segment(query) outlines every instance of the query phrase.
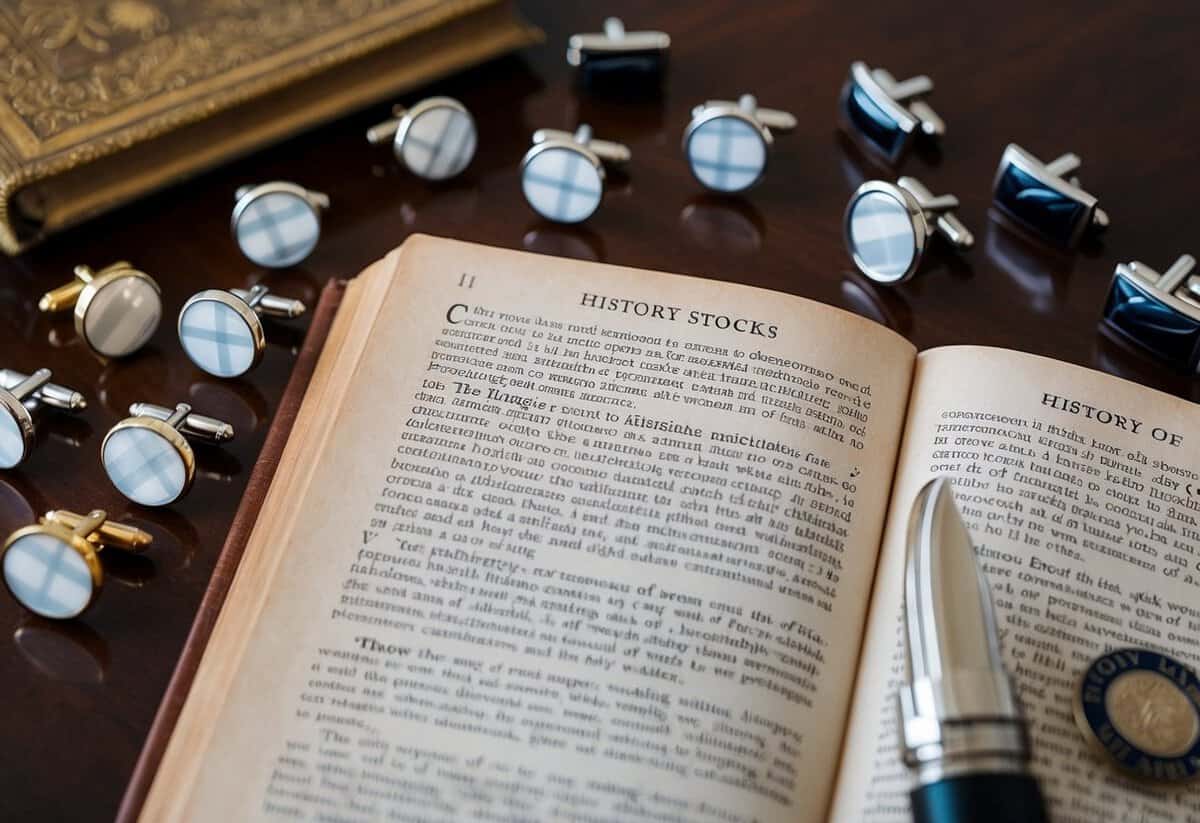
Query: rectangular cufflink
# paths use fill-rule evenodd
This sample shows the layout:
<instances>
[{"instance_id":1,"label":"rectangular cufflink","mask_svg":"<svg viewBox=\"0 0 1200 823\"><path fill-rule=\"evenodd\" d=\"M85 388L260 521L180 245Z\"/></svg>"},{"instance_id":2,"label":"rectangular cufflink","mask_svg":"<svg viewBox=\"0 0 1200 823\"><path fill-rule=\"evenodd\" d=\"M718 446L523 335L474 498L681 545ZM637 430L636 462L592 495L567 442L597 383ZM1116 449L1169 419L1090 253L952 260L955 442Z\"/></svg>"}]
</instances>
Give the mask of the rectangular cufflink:
<instances>
[{"instance_id":1,"label":"rectangular cufflink","mask_svg":"<svg viewBox=\"0 0 1200 823\"><path fill-rule=\"evenodd\" d=\"M1107 327L1123 338L1143 348L1181 372L1196 373L1200 368L1200 278L1192 275L1196 260L1189 255L1183 255L1163 275L1137 261L1119 264L1116 269L1104 311L1104 321Z\"/></svg>"},{"instance_id":2,"label":"rectangular cufflink","mask_svg":"<svg viewBox=\"0 0 1200 823\"><path fill-rule=\"evenodd\" d=\"M921 98L933 90L933 82L924 75L898 82L886 71L879 68L871 69L860 60L851 64L849 75L841 93L840 112L844 129L859 138L861 143L893 166L907 152L918 133L938 138L945 132L945 124Z\"/></svg>"},{"instance_id":3,"label":"rectangular cufflink","mask_svg":"<svg viewBox=\"0 0 1200 823\"><path fill-rule=\"evenodd\" d=\"M614 81L635 77L643 80L661 76L665 69L671 42L668 34L658 31L626 31L620 18L606 18L603 32L572 35L568 40L567 63L579 69L583 83Z\"/></svg>"},{"instance_id":4,"label":"rectangular cufflink","mask_svg":"<svg viewBox=\"0 0 1200 823\"><path fill-rule=\"evenodd\" d=\"M1009 144L1003 153L994 182L993 197L997 207L1020 226L1064 249L1074 248L1090 227L1102 228L1107 225L1107 216L1098 207L1098 199L1078 186L1078 181L1064 179L1064 175L1069 174L1080 166L1079 157L1068 153L1046 165L1016 144Z\"/></svg>"}]
</instances>

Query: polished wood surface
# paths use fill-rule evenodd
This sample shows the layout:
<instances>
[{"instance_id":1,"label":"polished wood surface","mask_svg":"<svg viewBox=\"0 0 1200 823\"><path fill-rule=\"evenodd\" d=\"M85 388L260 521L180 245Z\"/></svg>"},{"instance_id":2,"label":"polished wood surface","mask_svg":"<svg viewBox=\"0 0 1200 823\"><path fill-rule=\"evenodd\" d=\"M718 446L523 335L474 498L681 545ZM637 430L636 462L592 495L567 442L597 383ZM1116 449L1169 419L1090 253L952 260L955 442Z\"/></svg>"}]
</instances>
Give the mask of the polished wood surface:
<instances>
[{"instance_id":1,"label":"polished wood surface","mask_svg":"<svg viewBox=\"0 0 1200 823\"><path fill-rule=\"evenodd\" d=\"M0 529L5 535L48 508L102 508L153 533L156 543L143 559L105 557L107 584L95 608L71 625L34 619L7 596L0 597L0 819L104 821L113 816L289 373L305 323L270 324L268 353L259 369L237 382L211 380L189 365L175 338L174 315L197 290L265 282L278 292L313 300L322 281L352 275L415 232L742 282L799 294L875 317L924 347L970 342L1016 348L1106 370L1196 400L1197 384L1101 339L1096 326L1115 263L1137 258L1161 270L1196 245L1196 142L1200 112L1189 93L1200 85L1193 44L1198 16L1194 2L1101 5L1091 2L927 3L687 2L581 4L528 0L521 7L547 34L547 45L414 91L404 102L435 93L456 96L472 110L480 127L480 154L462 179L430 186L400 169L388 149L368 147L363 132L388 112L383 104L96 220L17 259L0 261L0 365L29 372L44 365L92 401L81 416L45 415L35 455L19 471L0 473ZM848 194L865 179L896 174L866 163L835 128L837 94L853 58L887 68L900 77L927 72L938 85L930 101L949 125L940 155L911 155L900 170L963 200L959 215L978 237L975 250L957 257L938 245L933 268L899 289L879 290L852 274L840 231ZM140 399L168 405L183 401L234 424L238 438L226 448L198 447L199 475L190 496L166 511L140 509L114 493L98 463L100 439ZM1013 235L989 214L991 181L1003 147L1011 140L1047 160L1069 150L1083 156L1082 185L1100 198L1113 220L1109 234L1072 255L1057 254ZM75 263L101 266L125 258L159 279L168 313L150 348L127 362L103 365L76 342L70 319L37 315L39 294L68 280ZM752 91L763 105L795 111L800 128L777 139L765 182L741 199L702 194L680 154L680 138L693 104ZM628 175L611 177L601 210L584 227L566 228L537 220L521 197L517 165L536 127L572 128L590 122L597 137L625 142L634 150ZM331 195L321 245L297 270L265 274L243 260L229 237L228 219L238 184L287 179ZM670 71L662 93L588 94L577 88L562 55L570 32L596 30L604 13L622 14L630 28L661 28L674 36Z\"/></svg>"}]
</instances>

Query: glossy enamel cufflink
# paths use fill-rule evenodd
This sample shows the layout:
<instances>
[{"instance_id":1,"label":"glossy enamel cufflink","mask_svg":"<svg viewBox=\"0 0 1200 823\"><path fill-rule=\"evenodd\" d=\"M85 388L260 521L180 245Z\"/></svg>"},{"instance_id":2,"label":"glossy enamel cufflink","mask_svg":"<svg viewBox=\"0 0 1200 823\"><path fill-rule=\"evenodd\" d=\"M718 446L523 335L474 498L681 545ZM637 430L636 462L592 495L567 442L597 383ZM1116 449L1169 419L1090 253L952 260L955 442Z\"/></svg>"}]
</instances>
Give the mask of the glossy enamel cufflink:
<instances>
[{"instance_id":1,"label":"glossy enamel cufflink","mask_svg":"<svg viewBox=\"0 0 1200 823\"><path fill-rule=\"evenodd\" d=\"M82 411L87 405L82 395L77 391L49 382L52 372L42 367L29 376L6 368L0 370L0 469L13 469L27 458L34 445L35 426L32 414L45 406L72 412Z\"/></svg>"},{"instance_id":2,"label":"glossy enamel cufflink","mask_svg":"<svg viewBox=\"0 0 1200 823\"><path fill-rule=\"evenodd\" d=\"M222 421L192 413L189 404L178 404L174 410L146 403L136 403L129 408L132 416L115 425L104 438L101 448L101 462L110 480L119 492L134 502L146 506L166 506L178 500L190 489L195 473L195 458L193 450L184 435L216 443L230 441L234 435L232 426Z\"/></svg>"},{"instance_id":3,"label":"glossy enamel cufflink","mask_svg":"<svg viewBox=\"0 0 1200 823\"><path fill-rule=\"evenodd\" d=\"M322 193L310 191L291 182L275 181L261 184L242 186L236 192L236 200L231 219L231 229L235 240L242 253L255 264L270 268L281 268L295 265L308 257L316 246L320 236L321 213L331 205L328 196Z\"/></svg>"},{"instance_id":4,"label":"glossy enamel cufflink","mask_svg":"<svg viewBox=\"0 0 1200 823\"><path fill-rule=\"evenodd\" d=\"M945 134L945 123L923 98L933 92L933 81L924 74L898 82L887 70L879 68L871 69L862 61L854 61L840 96L840 112L843 128L868 149L893 166L911 147L916 137L939 138Z\"/></svg>"},{"instance_id":5,"label":"glossy enamel cufflink","mask_svg":"<svg viewBox=\"0 0 1200 823\"><path fill-rule=\"evenodd\" d=\"M1116 268L1103 315L1105 325L1120 336L1147 350L1179 371L1194 374L1200 372L1200 276L1193 275L1197 262L1191 255L1183 254L1162 274L1138 261L1119 264Z\"/></svg>"},{"instance_id":6,"label":"glossy enamel cufflink","mask_svg":"<svg viewBox=\"0 0 1200 823\"><path fill-rule=\"evenodd\" d=\"M6 540L0 561L5 584L12 596L29 611L48 619L70 619L79 616L94 602L102 587L103 573L98 554L106 545L139 553L152 543L152 535L131 526L110 522L104 510L95 510L84 516L66 511L50 511L38 523L18 530Z\"/></svg>"},{"instance_id":7,"label":"glossy enamel cufflink","mask_svg":"<svg viewBox=\"0 0 1200 823\"><path fill-rule=\"evenodd\" d=\"M952 212L960 203L953 195L935 196L915 178L901 177L895 185L881 180L866 181L851 196L844 218L844 235L846 244L859 271L875 282L890 285L906 281L915 276L922 262L926 246L932 234L940 234L957 249L968 249L974 244L974 237Z\"/></svg>"},{"instance_id":8,"label":"glossy enamel cufflink","mask_svg":"<svg viewBox=\"0 0 1200 823\"><path fill-rule=\"evenodd\" d=\"M615 142L593 139L591 126L582 123L574 133L543 128L535 132L532 139L533 145L524 156L521 166L522 190L529 205L545 219L563 223L577 223L586 220L596 211L602 200L606 176L605 165L624 166L631 160L631 152L627 146Z\"/></svg>"},{"instance_id":9,"label":"glossy enamel cufflink","mask_svg":"<svg viewBox=\"0 0 1200 823\"><path fill-rule=\"evenodd\" d=\"M412 173L427 180L440 181L459 175L469 164L476 153L477 131L474 118L461 102L448 97L433 97L421 101L409 109L399 106L392 107L394 117L367 130L367 139L373 145L381 145L390 141L396 158Z\"/></svg>"},{"instance_id":10,"label":"glossy enamel cufflink","mask_svg":"<svg viewBox=\"0 0 1200 823\"><path fill-rule=\"evenodd\" d=\"M1075 248L1085 233L1103 231L1109 224L1108 214L1098 207L1098 199L1081 188L1077 177L1066 178L1081 166L1080 157L1069 152L1048 163L1043 163L1016 144L1009 144L1003 153L995 178L993 190L994 201L998 208L1021 227L1064 249Z\"/></svg>"},{"instance_id":11,"label":"glossy enamel cufflink","mask_svg":"<svg viewBox=\"0 0 1200 823\"><path fill-rule=\"evenodd\" d=\"M618 17L605 18L602 32L574 34L569 38L566 56L568 64L578 68L584 84L634 77L644 80L660 78L665 68L671 42L669 35L660 31L626 31L624 24Z\"/></svg>"},{"instance_id":12,"label":"glossy enamel cufflink","mask_svg":"<svg viewBox=\"0 0 1200 823\"><path fill-rule=\"evenodd\" d=\"M161 290L153 278L123 260L96 271L85 265L74 267L75 281L42 295L38 305L42 312L60 312L74 308L74 321L77 334L94 353L107 358L120 358L133 354L148 342L158 328L163 312Z\"/></svg>"},{"instance_id":13,"label":"glossy enamel cufflink","mask_svg":"<svg viewBox=\"0 0 1200 823\"><path fill-rule=\"evenodd\" d=\"M758 183L765 174L769 150L773 144L773 133L787 133L797 126L796 118L788 112L759 107L754 95L744 94L736 101L707 101L693 109L692 118L683 135L683 150L693 174L700 183L710 190L726 193L734 193L746 190Z\"/></svg>"},{"instance_id":14,"label":"glossy enamel cufflink","mask_svg":"<svg viewBox=\"0 0 1200 823\"><path fill-rule=\"evenodd\" d=\"M304 315L306 305L298 300L271 295L265 286L257 285L247 291L239 289L202 291L190 298L181 310L178 321L178 336L184 351L196 366L211 375L223 378L238 377L253 369L261 360L265 347L265 332L260 315L292 319Z\"/></svg>"}]
</instances>

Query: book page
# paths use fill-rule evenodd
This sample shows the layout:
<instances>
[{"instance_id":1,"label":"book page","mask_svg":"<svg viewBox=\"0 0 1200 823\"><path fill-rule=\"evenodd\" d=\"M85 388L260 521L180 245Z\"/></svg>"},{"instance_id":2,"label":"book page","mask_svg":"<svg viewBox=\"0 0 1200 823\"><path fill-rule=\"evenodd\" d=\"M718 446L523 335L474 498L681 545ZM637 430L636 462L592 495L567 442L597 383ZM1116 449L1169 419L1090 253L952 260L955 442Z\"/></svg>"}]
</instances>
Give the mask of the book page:
<instances>
[{"instance_id":1,"label":"book page","mask_svg":"<svg viewBox=\"0 0 1200 823\"><path fill-rule=\"evenodd\" d=\"M302 431L328 434L290 444L145 807L142 820L503 820L795 822L820 818L829 802L916 352L905 340L862 318L801 299L745 287L417 237L402 246L386 279L379 266L355 298L366 318L322 373L345 384L343 395L319 386Z\"/></svg>"},{"instance_id":2,"label":"book page","mask_svg":"<svg viewBox=\"0 0 1200 823\"><path fill-rule=\"evenodd\" d=\"M1036 772L1056 823L1186 823L1200 819L1200 795L1192 785L1154 786L1128 780L1086 744L1072 717L1078 678L1092 659L1113 648L1132 646L1164 650L1195 669L1200 665L1200 410L1194 404L1100 373L1043 358L998 349L955 347L921 353L877 581L832 820L872 823L908 823L909 776L900 760L895 694L905 674L902 615L906 525L916 492L936 474L952 476L957 500L993 589L1005 656L1027 714Z\"/></svg>"}]
</instances>

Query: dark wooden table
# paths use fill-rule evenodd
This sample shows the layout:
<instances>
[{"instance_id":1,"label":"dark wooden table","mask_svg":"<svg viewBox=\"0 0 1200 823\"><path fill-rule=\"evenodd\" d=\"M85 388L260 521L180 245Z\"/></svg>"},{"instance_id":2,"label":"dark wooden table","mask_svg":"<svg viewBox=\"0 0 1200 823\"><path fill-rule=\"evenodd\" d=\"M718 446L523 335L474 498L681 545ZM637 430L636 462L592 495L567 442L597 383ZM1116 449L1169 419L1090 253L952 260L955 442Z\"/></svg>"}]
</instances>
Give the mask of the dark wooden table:
<instances>
[{"instance_id":1,"label":"dark wooden table","mask_svg":"<svg viewBox=\"0 0 1200 823\"><path fill-rule=\"evenodd\" d=\"M33 619L7 596L0 597L0 820L104 820L113 817L289 373L304 327L273 327L266 361L243 382L216 382L192 368L175 340L173 314L196 290L267 282L274 290L312 300L324 280L352 275L415 232L756 284L850 308L889 324L923 347L970 342L1016 348L1114 372L1185 397L1200 398L1197 381L1174 375L1099 338L1096 325L1115 263L1137 258L1163 270L1182 251L1196 252L1198 155L1200 70L1193 47L1200 15L1191 0L1145 6L1088 2L924 3L697 2L581 4L529 0L521 6L547 32L547 45L413 92L411 101L432 93L456 96L473 111L481 130L479 155L463 179L432 187L401 171L388 150L367 147L363 131L387 112L383 104L74 229L19 259L0 261L0 365L27 371L43 366L93 400L80 418L44 417L39 449L20 471L0 474L0 537L52 507L103 508L154 533L154 549L141 563L106 561L109 583L94 610L72 625ZM851 273L841 237L842 212L850 192L863 180L890 174L867 164L835 130L835 103L849 64L856 57L902 76L928 72L938 85L931 101L949 124L940 157L910 156L901 170L962 199L961 217L979 238L975 250L960 257L938 252L936 268L901 288L881 292ZM181 401L234 423L239 437L228 448L199 450L200 475L190 496L165 512L139 509L114 493L97 462L100 439L138 399L169 405ZM1083 156L1083 186L1099 196L1113 219L1108 235L1072 256L1056 254L1015 237L989 215L991 181L1002 149L1011 140L1047 159L1069 150ZM34 310L39 294L67 279L77 262L100 266L127 257L162 284L169 315L149 349L130 361L103 367L76 342L70 319L48 319ZM766 181L742 200L702 195L680 154L680 137L694 103L746 93L798 115L799 129L777 140ZM535 127L571 128L590 122L597 137L627 142L635 156L627 177L611 181L602 209L582 228L563 228L536 220L519 193L518 164ZM291 179L332 197L319 249L299 270L263 275L240 257L227 232L234 189L244 182ZM570 32L596 30L604 13L623 14L630 28L659 27L674 36L671 71L662 95L589 96L576 88L562 54Z\"/></svg>"}]
</instances>

